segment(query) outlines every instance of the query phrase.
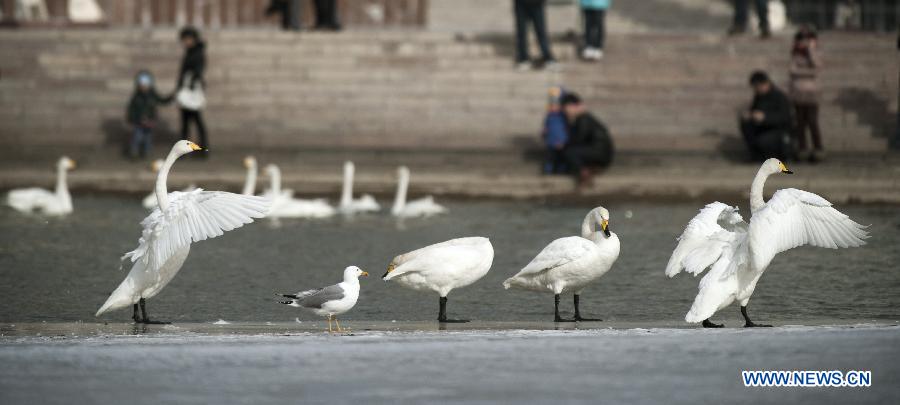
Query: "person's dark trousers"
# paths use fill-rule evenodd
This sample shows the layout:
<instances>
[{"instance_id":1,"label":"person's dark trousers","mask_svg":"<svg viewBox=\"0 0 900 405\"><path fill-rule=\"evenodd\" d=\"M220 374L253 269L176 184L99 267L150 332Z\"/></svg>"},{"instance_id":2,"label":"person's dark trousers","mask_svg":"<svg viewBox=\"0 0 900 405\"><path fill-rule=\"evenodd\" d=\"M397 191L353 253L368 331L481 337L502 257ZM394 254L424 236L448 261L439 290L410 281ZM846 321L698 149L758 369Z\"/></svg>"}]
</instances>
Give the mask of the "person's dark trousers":
<instances>
[{"instance_id":1,"label":"person's dark trousers","mask_svg":"<svg viewBox=\"0 0 900 405\"><path fill-rule=\"evenodd\" d=\"M748 10L748 0L733 0L734 12L733 29L741 31L746 30L749 17ZM754 0L756 10L759 21L759 28L764 33L769 31L768 12L768 0Z\"/></svg>"},{"instance_id":2,"label":"person's dark trousers","mask_svg":"<svg viewBox=\"0 0 900 405\"><path fill-rule=\"evenodd\" d=\"M584 33L584 38L585 46L599 49L603 49L605 34L605 10L597 9L583 9L585 26Z\"/></svg>"},{"instance_id":3,"label":"person's dark trousers","mask_svg":"<svg viewBox=\"0 0 900 405\"><path fill-rule=\"evenodd\" d=\"M547 174L564 173L566 170L564 155L564 151L562 149L558 149L551 147L546 148L543 173Z\"/></svg>"},{"instance_id":4,"label":"person's dark trousers","mask_svg":"<svg viewBox=\"0 0 900 405\"><path fill-rule=\"evenodd\" d=\"M145 157L151 148L152 140L152 129L145 127L135 126L132 136L132 139L129 146L129 156L132 158L140 157L141 158Z\"/></svg>"},{"instance_id":5,"label":"person's dark trousers","mask_svg":"<svg viewBox=\"0 0 900 405\"><path fill-rule=\"evenodd\" d=\"M181 139L185 140L189 139L189 126L192 121L196 126L199 139L199 145L203 148L208 150L209 148L207 134L202 116L200 111L181 108ZM206 151L201 154L205 156Z\"/></svg>"},{"instance_id":6,"label":"person's dark trousers","mask_svg":"<svg viewBox=\"0 0 900 405\"><path fill-rule=\"evenodd\" d=\"M337 15L336 0L315 0L314 3L316 11L316 21L315 28L320 29L328 29L337 30L341 28L337 20Z\"/></svg>"},{"instance_id":7,"label":"person's dark trousers","mask_svg":"<svg viewBox=\"0 0 900 405\"><path fill-rule=\"evenodd\" d=\"M302 4L300 0L287 0L288 3L283 15L283 28L286 30L290 30L299 31L301 28L301 16Z\"/></svg>"},{"instance_id":8,"label":"person's dark trousers","mask_svg":"<svg viewBox=\"0 0 900 405\"><path fill-rule=\"evenodd\" d=\"M611 162L611 155L609 151L591 146L567 146L563 151L563 158L570 172L577 176L581 175L581 170L586 166L608 166Z\"/></svg>"},{"instance_id":9,"label":"person's dark trousers","mask_svg":"<svg viewBox=\"0 0 900 405\"><path fill-rule=\"evenodd\" d=\"M752 159L756 161L762 161L774 157L786 162L793 155L793 151L791 139L789 132L781 129L772 129L762 128L749 120L741 120L740 128L747 147Z\"/></svg>"},{"instance_id":10,"label":"person's dark trousers","mask_svg":"<svg viewBox=\"0 0 900 405\"><path fill-rule=\"evenodd\" d=\"M528 51L528 37L527 32L528 24L529 20L533 25L542 55L542 58L545 62L554 60L550 47L546 29L545 18L545 1L523 0L514 0L514 6L516 26L516 62L521 63L529 60Z\"/></svg>"},{"instance_id":11,"label":"person's dark trousers","mask_svg":"<svg viewBox=\"0 0 900 405\"><path fill-rule=\"evenodd\" d=\"M796 134L798 149L802 151L806 151L808 147L806 135L808 128L814 149L821 151L823 147L818 119L819 106L816 104L796 104L795 106L796 122L797 120Z\"/></svg>"}]
</instances>

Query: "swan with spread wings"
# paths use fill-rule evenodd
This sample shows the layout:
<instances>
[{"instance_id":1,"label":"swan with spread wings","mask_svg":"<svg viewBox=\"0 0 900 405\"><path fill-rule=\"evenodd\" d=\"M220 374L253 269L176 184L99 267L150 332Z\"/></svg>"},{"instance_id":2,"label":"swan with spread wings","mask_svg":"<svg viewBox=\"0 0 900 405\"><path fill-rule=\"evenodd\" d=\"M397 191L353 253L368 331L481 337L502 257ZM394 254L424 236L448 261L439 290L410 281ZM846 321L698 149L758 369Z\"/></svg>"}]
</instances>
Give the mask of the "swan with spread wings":
<instances>
[{"instance_id":1,"label":"swan with spread wings","mask_svg":"<svg viewBox=\"0 0 900 405\"><path fill-rule=\"evenodd\" d=\"M699 284L699 292L684 320L691 323L702 322L703 327L723 327L710 321L710 317L735 301L739 301L746 327L769 326L754 323L747 314L747 306L759 279L777 254L799 246L808 245L833 249L862 246L868 236L866 228L832 207L831 203L818 195L793 188L778 190L767 203L763 198L763 188L768 177L777 173L792 174L780 160L768 159L762 164L752 184L750 193L751 221L746 224L736 208L720 202L709 203L687 225L666 267L666 275L672 277L682 271L696 275L710 268Z\"/></svg>"},{"instance_id":2,"label":"swan with spread wings","mask_svg":"<svg viewBox=\"0 0 900 405\"><path fill-rule=\"evenodd\" d=\"M130 272L97 312L95 316L99 316L106 312L129 306L133 306L133 320L138 323L153 323L146 314L145 300L159 293L179 271L188 255L192 243L219 236L226 232L252 222L256 218L263 218L270 208L270 203L266 198L218 191L205 191L199 188L193 191L168 193L166 186L168 173L176 160L181 156L202 149L193 142L182 140L175 143L158 173L155 189L158 205L141 223L143 230L137 249L123 255L122 260L128 259L133 263Z\"/></svg>"}]
</instances>

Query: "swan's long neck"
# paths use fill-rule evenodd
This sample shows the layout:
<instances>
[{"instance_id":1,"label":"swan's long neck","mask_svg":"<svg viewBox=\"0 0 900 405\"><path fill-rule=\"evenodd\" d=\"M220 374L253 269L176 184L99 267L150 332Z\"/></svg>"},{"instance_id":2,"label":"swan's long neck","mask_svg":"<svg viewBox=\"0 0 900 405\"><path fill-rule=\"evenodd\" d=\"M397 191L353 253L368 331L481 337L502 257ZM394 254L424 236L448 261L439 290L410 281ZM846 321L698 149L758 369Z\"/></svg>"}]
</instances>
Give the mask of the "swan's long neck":
<instances>
[{"instance_id":1,"label":"swan's long neck","mask_svg":"<svg viewBox=\"0 0 900 405\"><path fill-rule=\"evenodd\" d=\"M408 186L409 182L409 178L408 174L404 173L400 173L398 180L398 185L392 210L393 214L399 213L405 207L407 199Z\"/></svg>"},{"instance_id":2,"label":"swan's long neck","mask_svg":"<svg viewBox=\"0 0 900 405\"><path fill-rule=\"evenodd\" d=\"M157 199L160 210L165 210L168 206L167 178L170 170L174 163L178 158L179 156L174 149L168 154L158 174L155 189Z\"/></svg>"},{"instance_id":3,"label":"swan's long neck","mask_svg":"<svg viewBox=\"0 0 900 405\"><path fill-rule=\"evenodd\" d=\"M280 195L281 191L281 175L279 167L271 167L270 170L270 178L271 182L270 185L271 190L274 195Z\"/></svg>"},{"instance_id":4,"label":"swan's long neck","mask_svg":"<svg viewBox=\"0 0 900 405\"><path fill-rule=\"evenodd\" d=\"M352 200L352 196L354 176L354 169L350 166L344 166L344 172L342 190L340 205L345 206L350 204Z\"/></svg>"},{"instance_id":5,"label":"swan's long neck","mask_svg":"<svg viewBox=\"0 0 900 405\"><path fill-rule=\"evenodd\" d=\"M750 191L750 201L751 213L763 208L765 204L763 197L763 190L767 179L771 174L760 168L755 177L752 183Z\"/></svg>"},{"instance_id":6,"label":"swan's long neck","mask_svg":"<svg viewBox=\"0 0 900 405\"><path fill-rule=\"evenodd\" d=\"M257 176L257 170L255 166L251 166L247 168L246 180L241 194L246 195L254 195L255 191Z\"/></svg>"},{"instance_id":7,"label":"swan's long neck","mask_svg":"<svg viewBox=\"0 0 900 405\"><path fill-rule=\"evenodd\" d=\"M594 217L593 212L590 212L584 219L582 226L582 237L587 238L585 239L590 239L596 231L596 221L594 221Z\"/></svg>"},{"instance_id":8,"label":"swan's long neck","mask_svg":"<svg viewBox=\"0 0 900 405\"><path fill-rule=\"evenodd\" d=\"M57 180L55 188L55 193L61 201L68 206L71 206L71 197L68 189L67 182L67 169L64 164L59 164L57 170Z\"/></svg>"}]
</instances>

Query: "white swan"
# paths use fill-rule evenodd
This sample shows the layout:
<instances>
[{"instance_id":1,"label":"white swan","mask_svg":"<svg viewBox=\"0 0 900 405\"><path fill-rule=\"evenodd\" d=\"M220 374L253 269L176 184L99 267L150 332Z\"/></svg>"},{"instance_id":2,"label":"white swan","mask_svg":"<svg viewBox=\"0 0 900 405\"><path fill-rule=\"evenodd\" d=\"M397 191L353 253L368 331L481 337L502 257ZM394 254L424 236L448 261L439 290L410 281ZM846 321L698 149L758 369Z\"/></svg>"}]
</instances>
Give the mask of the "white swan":
<instances>
[{"instance_id":1,"label":"white swan","mask_svg":"<svg viewBox=\"0 0 900 405\"><path fill-rule=\"evenodd\" d=\"M73 210L72 200L67 185L67 171L75 168L75 162L67 157L63 156L58 161L56 166L57 176L55 191L51 191L39 188L35 188L15 189L8 192L7 199L7 204L18 211L26 213L40 212L46 215L63 215L71 213Z\"/></svg>"},{"instance_id":2,"label":"white swan","mask_svg":"<svg viewBox=\"0 0 900 405\"><path fill-rule=\"evenodd\" d=\"M493 248L489 240L483 237L465 237L434 244L408 253L395 256L382 278L386 281L394 280L402 286L415 290L435 291L440 297L439 322L467 322L460 320L451 320L447 318L446 311L447 296L451 290L469 285L482 278L490 269L494 254Z\"/></svg>"},{"instance_id":3,"label":"white swan","mask_svg":"<svg viewBox=\"0 0 900 405\"><path fill-rule=\"evenodd\" d=\"M555 310L555 322L568 321L583 321L600 320L581 318L579 302L581 292L589 283L607 273L619 256L620 242L616 234L609 230L609 213L604 207L597 207L589 212L583 220L581 235L556 239L548 245L527 265L516 275L504 281L503 286L507 289L514 287L536 291L550 291L554 292ZM575 314L572 320L563 319L559 313L560 294L570 291L574 292L574 302ZM599 224L600 231L596 230Z\"/></svg>"},{"instance_id":4,"label":"white swan","mask_svg":"<svg viewBox=\"0 0 900 405\"><path fill-rule=\"evenodd\" d=\"M242 195L255 195L255 191L257 178L258 174L257 163L256 157L247 155L243 160L243 164L246 169L246 174L245 181L244 185L242 189Z\"/></svg>"},{"instance_id":5,"label":"white swan","mask_svg":"<svg viewBox=\"0 0 900 405\"><path fill-rule=\"evenodd\" d=\"M146 195L142 201L142 205L147 209L152 209L157 207L157 200L155 191ZM158 173L162 166L164 162L162 159L155 159L151 165L151 169L154 173ZM182 192L189 192L195 190L197 187L193 184L191 184L182 190Z\"/></svg>"},{"instance_id":6,"label":"white swan","mask_svg":"<svg viewBox=\"0 0 900 405\"><path fill-rule=\"evenodd\" d=\"M281 189L281 173L279 168L273 164L268 164L265 169L268 176L270 177L271 185L269 189L265 190L262 196L272 201L272 208L268 216L276 218L284 217L287 218L324 218L333 216L337 211L323 199L299 199L293 198L293 191L288 189Z\"/></svg>"},{"instance_id":7,"label":"white swan","mask_svg":"<svg viewBox=\"0 0 900 405\"><path fill-rule=\"evenodd\" d=\"M398 184L394 202L391 212L395 217L406 217L429 216L447 212L446 207L436 203L431 195L407 202L407 195L409 183L410 171L406 166L401 166L397 169L398 175Z\"/></svg>"},{"instance_id":8,"label":"white swan","mask_svg":"<svg viewBox=\"0 0 900 405\"><path fill-rule=\"evenodd\" d=\"M332 319L337 323L337 332L344 332L335 316L345 313L354 307L358 299L360 289L359 276L368 276L368 273L355 266L348 266L343 273L343 282L325 287L303 291L293 294L277 294L291 300L287 301L278 301L283 304L308 309L320 316L326 317L328 321L328 330L332 333Z\"/></svg>"},{"instance_id":9,"label":"white swan","mask_svg":"<svg viewBox=\"0 0 900 405\"><path fill-rule=\"evenodd\" d=\"M710 203L688 223L666 267L666 276L673 277L682 270L695 275L711 268L699 283L699 292L684 320L691 323L702 322L704 327L723 327L708 320L715 312L726 307L736 300L740 302L742 315L745 320L745 327L766 326L753 323L747 314L746 307L758 281L776 254L803 245L833 248L857 247L865 244L864 239L868 238L867 227L852 221L849 217L834 209L828 201L815 194L793 188L778 190L767 203L763 199L763 190L766 179L776 173L792 174L778 159L769 159L762 164L752 184L750 194L751 220L748 225L738 213L738 209L719 202Z\"/></svg>"},{"instance_id":10,"label":"white swan","mask_svg":"<svg viewBox=\"0 0 900 405\"><path fill-rule=\"evenodd\" d=\"M141 223L143 229L138 248L125 254L122 259L130 259L133 265L125 279L114 291L94 316L99 316L105 312L132 305L134 322L152 323L146 314L145 299L155 296L168 284L181 268L189 252L191 243L213 238L252 222L254 218L263 218L270 207L270 203L262 197L248 196L218 191L206 191L199 189L189 192L167 192L166 183L168 174L175 161L181 156L202 148L191 142L184 140L175 143L157 176L156 187L158 206ZM137 316L140 305L141 317Z\"/></svg>"},{"instance_id":11,"label":"white swan","mask_svg":"<svg viewBox=\"0 0 900 405\"><path fill-rule=\"evenodd\" d=\"M358 199L353 199L353 186L355 171L355 166L353 162L348 161L344 163L343 172L343 180L341 197L339 206L339 210L345 214L349 214L365 212L376 212L380 210L380 206L374 198L368 194L364 194Z\"/></svg>"}]
</instances>

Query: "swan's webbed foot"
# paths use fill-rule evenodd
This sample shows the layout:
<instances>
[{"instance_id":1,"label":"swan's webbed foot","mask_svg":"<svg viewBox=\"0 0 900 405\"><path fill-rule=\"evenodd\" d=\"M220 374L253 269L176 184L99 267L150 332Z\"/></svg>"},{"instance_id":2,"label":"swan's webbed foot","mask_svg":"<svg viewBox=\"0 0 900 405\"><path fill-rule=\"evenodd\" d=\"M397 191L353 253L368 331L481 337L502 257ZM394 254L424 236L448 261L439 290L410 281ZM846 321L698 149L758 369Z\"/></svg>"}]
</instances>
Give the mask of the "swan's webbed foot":
<instances>
[{"instance_id":1,"label":"swan's webbed foot","mask_svg":"<svg viewBox=\"0 0 900 405\"><path fill-rule=\"evenodd\" d=\"M139 314L139 306L137 303L133 304L133 315L132 320L133 318L134 323L141 323L142 319Z\"/></svg>"},{"instance_id":2,"label":"swan's webbed foot","mask_svg":"<svg viewBox=\"0 0 900 405\"><path fill-rule=\"evenodd\" d=\"M580 306L579 308L580 295L575 293L574 298L574 307L575 311L574 320L577 322L599 322L603 319L595 318L583 318L580 314Z\"/></svg>"},{"instance_id":3,"label":"swan's webbed foot","mask_svg":"<svg viewBox=\"0 0 900 405\"><path fill-rule=\"evenodd\" d=\"M145 299L141 298L139 301L139 305L141 313L141 321L135 320L136 323L147 324L171 324L171 322L157 321L150 320L149 316L147 315L146 308ZM137 315L135 312L135 316ZM137 305L134 306L137 307Z\"/></svg>"},{"instance_id":4,"label":"swan's webbed foot","mask_svg":"<svg viewBox=\"0 0 900 405\"><path fill-rule=\"evenodd\" d=\"M555 305L554 318L554 322L558 323L563 322L574 322L577 320L573 319L566 319L561 317L559 310L560 295L559 294L555 294L554 299Z\"/></svg>"},{"instance_id":5,"label":"swan's webbed foot","mask_svg":"<svg viewBox=\"0 0 900 405\"><path fill-rule=\"evenodd\" d=\"M741 306L741 313L745 320L745 323L744 327L746 328L751 327L772 327L772 325L761 324L757 324L752 321L749 317L747 313L747 307L745 306Z\"/></svg>"},{"instance_id":6,"label":"swan's webbed foot","mask_svg":"<svg viewBox=\"0 0 900 405\"><path fill-rule=\"evenodd\" d=\"M456 319L438 318L438 322L441 323L466 323L470 322L470 320Z\"/></svg>"},{"instance_id":7,"label":"swan's webbed foot","mask_svg":"<svg viewBox=\"0 0 900 405\"><path fill-rule=\"evenodd\" d=\"M555 324L556 323L571 322L576 322L576 319L569 319L563 318L557 314L554 319Z\"/></svg>"},{"instance_id":8,"label":"swan's webbed foot","mask_svg":"<svg viewBox=\"0 0 900 405\"><path fill-rule=\"evenodd\" d=\"M439 302L439 315L437 319L439 323L464 323L469 322L469 320L453 319L449 319L447 316L446 305L447 307L447 297L440 297Z\"/></svg>"},{"instance_id":9,"label":"swan's webbed foot","mask_svg":"<svg viewBox=\"0 0 900 405\"><path fill-rule=\"evenodd\" d=\"M707 328L723 328L725 324L716 324L712 322L708 319L702 321L702 327Z\"/></svg>"}]
</instances>

